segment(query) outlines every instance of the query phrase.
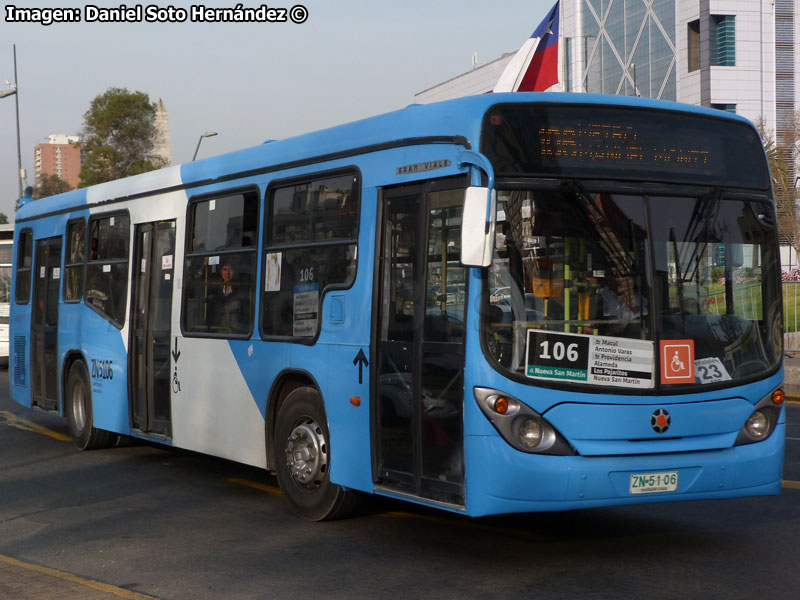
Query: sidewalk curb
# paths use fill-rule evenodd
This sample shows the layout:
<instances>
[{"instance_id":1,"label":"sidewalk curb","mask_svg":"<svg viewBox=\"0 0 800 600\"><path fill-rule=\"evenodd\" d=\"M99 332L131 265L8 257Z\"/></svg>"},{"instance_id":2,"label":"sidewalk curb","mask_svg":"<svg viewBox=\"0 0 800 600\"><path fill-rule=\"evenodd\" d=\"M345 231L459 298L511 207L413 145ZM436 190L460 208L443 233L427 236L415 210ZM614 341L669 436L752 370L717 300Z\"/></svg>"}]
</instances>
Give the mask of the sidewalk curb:
<instances>
[{"instance_id":1,"label":"sidewalk curb","mask_svg":"<svg viewBox=\"0 0 800 600\"><path fill-rule=\"evenodd\" d=\"M55 569L31 563L25 562L0 554L0 562L11 567L34 572L47 577L56 579L61 581L55 581L45 587L56 590L66 582L89 588L121 598L132 600L159 600L155 597L135 592L97 581L83 578L73 574Z\"/></svg>"}]
</instances>

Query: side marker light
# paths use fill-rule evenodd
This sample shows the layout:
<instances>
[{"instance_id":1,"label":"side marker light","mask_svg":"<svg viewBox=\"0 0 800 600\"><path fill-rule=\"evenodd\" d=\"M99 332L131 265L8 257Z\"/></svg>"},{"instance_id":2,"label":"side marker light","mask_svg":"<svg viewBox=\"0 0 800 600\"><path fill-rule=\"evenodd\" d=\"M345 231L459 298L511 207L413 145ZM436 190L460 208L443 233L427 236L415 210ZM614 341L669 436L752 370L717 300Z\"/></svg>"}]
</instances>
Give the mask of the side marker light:
<instances>
[{"instance_id":1,"label":"side marker light","mask_svg":"<svg viewBox=\"0 0 800 600\"><path fill-rule=\"evenodd\" d=\"M352 405L356 406L360 406L361 404L361 400L360 396L351 396L349 400Z\"/></svg>"},{"instance_id":2,"label":"side marker light","mask_svg":"<svg viewBox=\"0 0 800 600\"><path fill-rule=\"evenodd\" d=\"M776 389L772 394L772 403L778 406L782 405L785 400L785 392L781 389Z\"/></svg>"}]
</instances>

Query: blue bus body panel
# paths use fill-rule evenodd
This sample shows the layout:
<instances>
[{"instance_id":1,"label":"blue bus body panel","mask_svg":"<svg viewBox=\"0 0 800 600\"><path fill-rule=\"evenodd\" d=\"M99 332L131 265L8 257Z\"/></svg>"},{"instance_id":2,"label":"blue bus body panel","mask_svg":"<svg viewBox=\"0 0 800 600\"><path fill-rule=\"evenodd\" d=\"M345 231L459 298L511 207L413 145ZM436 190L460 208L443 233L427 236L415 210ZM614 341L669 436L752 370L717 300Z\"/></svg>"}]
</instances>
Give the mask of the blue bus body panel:
<instances>
[{"instance_id":1,"label":"blue bus body panel","mask_svg":"<svg viewBox=\"0 0 800 600\"><path fill-rule=\"evenodd\" d=\"M120 433L129 433L128 385L127 378L128 369L126 344L119 329L93 310L84 307L81 325L81 337L83 354L91 378L94 427ZM111 372L100 370L98 365L110 362Z\"/></svg>"},{"instance_id":2,"label":"blue bus body panel","mask_svg":"<svg viewBox=\"0 0 800 600\"><path fill-rule=\"evenodd\" d=\"M561 404L544 413L544 417L569 440L577 452L583 456L601 456L625 454L643 454L686 451L689 445L695 450L711 450L731 447L735 441L740 428L753 411L753 404L742 398L733 398L724 400L669 404L671 424L667 433L659 434L652 429L650 419L654 411L666 404L650 399L647 404L632 405L604 404L580 404L572 402Z\"/></svg>"}]
</instances>

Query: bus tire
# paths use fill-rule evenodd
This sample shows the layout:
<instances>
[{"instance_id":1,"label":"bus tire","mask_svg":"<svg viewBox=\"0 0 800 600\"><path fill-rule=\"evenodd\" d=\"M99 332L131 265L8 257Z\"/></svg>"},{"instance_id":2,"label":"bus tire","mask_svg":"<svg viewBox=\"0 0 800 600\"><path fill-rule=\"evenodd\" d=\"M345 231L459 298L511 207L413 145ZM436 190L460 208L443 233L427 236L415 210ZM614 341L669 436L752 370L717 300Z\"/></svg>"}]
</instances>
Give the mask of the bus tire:
<instances>
[{"instance_id":1,"label":"bus tire","mask_svg":"<svg viewBox=\"0 0 800 600\"><path fill-rule=\"evenodd\" d=\"M301 387L292 391L280 405L276 420L274 440L274 453L276 460L278 482L290 510L300 517L312 521L331 520L344 517L355 509L358 494L333 483L329 480L330 450L327 422L319 393L311 387Z\"/></svg>"},{"instance_id":2,"label":"bus tire","mask_svg":"<svg viewBox=\"0 0 800 600\"><path fill-rule=\"evenodd\" d=\"M116 441L116 436L110 432L94 428L90 379L84 361L77 360L72 365L69 371L64 398L69 430L74 446L80 450L88 450L109 447Z\"/></svg>"}]
</instances>

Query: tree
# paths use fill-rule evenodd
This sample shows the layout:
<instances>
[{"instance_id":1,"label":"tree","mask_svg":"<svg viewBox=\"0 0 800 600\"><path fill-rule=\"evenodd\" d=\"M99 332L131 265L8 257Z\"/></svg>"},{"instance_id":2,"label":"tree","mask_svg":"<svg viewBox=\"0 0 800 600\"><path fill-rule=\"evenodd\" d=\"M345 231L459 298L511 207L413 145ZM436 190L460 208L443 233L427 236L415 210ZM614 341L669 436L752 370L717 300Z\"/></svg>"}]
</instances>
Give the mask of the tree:
<instances>
[{"instance_id":1,"label":"tree","mask_svg":"<svg viewBox=\"0 0 800 600\"><path fill-rule=\"evenodd\" d=\"M772 132L767 130L762 118L757 119L755 123L765 149L771 176L776 205L779 239L780 243L791 245L800 255L800 224L797 219L800 215L797 203L797 190L795 186L797 170L795 166L795 161L800 149L800 113L798 113L790 127L783 131L780 140L773 139Z\"/></svg>"},{"instance_id":2,"label":"tree","mask_svg":"<svg viewBox=\"0 0 800 600\"><path fill-rule=\"evenodd\" d=\"M8 224L9 222L8 216L4 213L0 213L0 224Z\"/></svg>"},{"instance_id":3,"label":"tree","mask_svg":"<svg viewBox=\"0 0 800 600\"><path fill-rule=\"evenodd\" d=\"M148 95L142 92L131 92L126 89L110 88L103 94L96 97L85 114L81 142L81 147L87 151L80 173L81 187L92 185L150 171L167 166L165 159L154 154L154 126L155 104L150 102Z\"/></svg>"},{"instance_id":4,"label":"tree","mask_svg":"<svg viewBox=\"0 0 800 600\"><path fill-rule=\"evenodd\" d=\"M73 189L67 182L61 179L57 175L51 174L43 174L39 179L38 183L34 190L33 198L38 199L58 194L69 191Z\"/></svg>"}]
</instances>

